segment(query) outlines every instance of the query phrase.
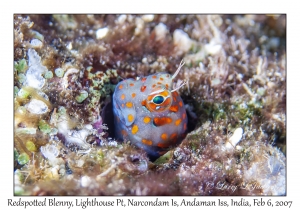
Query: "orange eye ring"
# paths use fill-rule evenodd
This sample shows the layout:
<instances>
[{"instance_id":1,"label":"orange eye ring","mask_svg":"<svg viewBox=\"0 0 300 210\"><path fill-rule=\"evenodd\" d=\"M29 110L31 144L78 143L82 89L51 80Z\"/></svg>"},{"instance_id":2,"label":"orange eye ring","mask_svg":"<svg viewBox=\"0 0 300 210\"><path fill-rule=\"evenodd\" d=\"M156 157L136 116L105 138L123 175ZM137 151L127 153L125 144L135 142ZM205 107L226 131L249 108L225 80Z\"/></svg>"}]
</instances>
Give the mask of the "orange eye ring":
<instances>
[{"instance_id":1,"label":"orange eye ring","mask_svg":"<svg viewBox=\"0 0 300 210\"><path fill-rule=\"evenodd\" d=\"M172 103L172 101L171 92L167 90L164 90L160 92L155 94L149 94L146 101L146 106L148 109L148 110L156 112L161 112L166 110L169 109Z\"/></svg>"}]
</instances>

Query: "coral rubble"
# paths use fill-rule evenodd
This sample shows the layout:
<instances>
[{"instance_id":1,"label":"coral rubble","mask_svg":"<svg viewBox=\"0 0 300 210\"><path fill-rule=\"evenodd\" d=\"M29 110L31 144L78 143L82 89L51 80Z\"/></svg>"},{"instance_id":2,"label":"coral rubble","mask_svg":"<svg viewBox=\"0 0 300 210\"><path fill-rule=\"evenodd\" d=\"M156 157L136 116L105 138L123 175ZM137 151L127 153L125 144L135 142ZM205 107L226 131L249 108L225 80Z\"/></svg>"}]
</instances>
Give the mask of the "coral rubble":
<instances>
[{"instance_id":1,"label":"coral rubble","mask_svg":"<svg viewBox=\"0 0 300 210\"><path fill-rule=\"evenodd\" d=\"M286 195L286 15L99 15L16 15L14 17L14 153L15 195ZM111 96L117 83L124 78L134 78L164 71L173 75L182 59L186 63L174 82L177 86L186 80L186 85L179 90L188 114L188 133L182 143L154 161L150 161L146 153L127 142L119 142L114 139Z\"/></svg>"}]
</instances>

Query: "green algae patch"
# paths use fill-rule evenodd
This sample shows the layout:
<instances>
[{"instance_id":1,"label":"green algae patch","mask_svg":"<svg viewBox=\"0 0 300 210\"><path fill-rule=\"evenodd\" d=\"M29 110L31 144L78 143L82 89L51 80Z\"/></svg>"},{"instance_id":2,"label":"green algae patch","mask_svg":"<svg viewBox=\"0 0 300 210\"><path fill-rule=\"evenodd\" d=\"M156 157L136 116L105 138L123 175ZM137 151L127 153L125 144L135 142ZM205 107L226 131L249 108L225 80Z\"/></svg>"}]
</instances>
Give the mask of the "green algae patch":
<instances>
[{"instance_id":1,"label":"green algae patch","mask_svg":"<svg viewBox=\"0 0 300 210\"><path fill-rule=\"evenodd\" d=\"M54 76L53 75L52 71L47 71L44 76L45 79L50 79Z\"/></svg>"},{"instance_id":2,"label":"green algae patch","mask_svg":"<svg viewBox=\"0 0 300 210\"><path fill-rule=\"evenodd\" d=\"M25 90L23 89L25 88L23 88L19 90L18 95L19 97L25 99L29 97L30 96L30 92L29 92Z\"/></svg>"},{"instance_id":3,"label":"green algae patch","mask_svg":"<svg viewBox=\"0 0 300 210\"><path fill-rule=\"evenodd\" d=\"M59 106L58 113L60 116L61 116L66 114L66 110L65 107L61 106L60 108Z\"/></svg>"},{"instance_id":4,"label":"green algae patch","mask_svg":"<svg viewBox=\"0 0 300 210\"><path fill-rule=\"evenodd\" d=\"M30 152L34 152L38 150L37 149L35 145L32 141L28 140L30 141L27 141L25 147L26 145L26 147Z\"/></svg>"},{"instance_id":5,"label":"green algae patch","mask_svg":"<svg viewBox=\"0 0 300 210\"><path fill-rule=\"evenodd\" d=\"M19 89L17 86L14 86L14 97L16 97L18 95Z\"/></svg>"},{"instance_id":6,"label":"green algae patch","mask_svg":"<svg viewBox=\"0 0 300 210\"><path fill-rule=\"evenodd\" d=\"M158 165L166 163L171 159L173 155L173 151L169 151L162 156L157 159L154 163L156 165Z\"/></svg>"},{"instance_id":7,"label":"green algae patch","mask_svg":"<svg viewBox=\"0 0 300 210\"><path fill-rule=\"evenodd\" d=\"M84 91L81 91L79 95L75 97L75 98L78 103L82 103L88 96L88 92L83 90Z\"/></svg>"},{"instance_id":8,"label":"green algae patch","mask_svg":"<svg viewBox=\"0 0 300 210\"><path fill-rule=\"evenodd\" d=\"M19 156L19 154L17 150L17 149L14 148L14 160L17 160Z\"/></svg>"},{"instance_id":9,"label":"green algae patch","mask_svg":"<svg viewBox=\"0 0 300 210\"><path fill-rule=\"evenodd\" d=\"M24 164L28 163L29 159L30 159L28 155L29 154L23 153L21 153L18 157L18 159L17 160L20 165L26 165Z\"/></svg>"},{"instance_id":10,"label":"green algae patch","mask_svg":"<svg viewBox=\"0 0 300 210\"><path fill-rule=\"evenodd\" d=\"M49 124L44 120L40 120L38 126L41 131L46 134L49 134L52 130Z\"/></svg>"},{"instance_id":11,"label":"green algae patch","mask_svg":"<svg viewBox=\"0 0 300 210\"><path fill-rule=\"evenodd\" d=\"M16 62L15 63L14 67L18 74L22 73L26 73L25 72L28 68L28 67L27 63L25 59L21 59L20 61Z\"/></svg>"},{"instance_id":12,"label":"green algae patch","mask_svg":"<svg viewBox=\"0 0 300 210\"><path fill-rule=\"evenodd\" d=\"M21 73L19 74L18 75L18 80L20 83L24 83L26 81L26 77L25 74Z\"/></svg>"},{"instance_id":13,"label":"green algae patch","mask_svg":"<svg viewBox=\"0 0 300 210\"><path fill-rule=\"evenodd\" d=\"M62 68L59 68L55 69L55 75L58 77L62 78L64 75L64 70Z\"/></svg>"}]
</instances>

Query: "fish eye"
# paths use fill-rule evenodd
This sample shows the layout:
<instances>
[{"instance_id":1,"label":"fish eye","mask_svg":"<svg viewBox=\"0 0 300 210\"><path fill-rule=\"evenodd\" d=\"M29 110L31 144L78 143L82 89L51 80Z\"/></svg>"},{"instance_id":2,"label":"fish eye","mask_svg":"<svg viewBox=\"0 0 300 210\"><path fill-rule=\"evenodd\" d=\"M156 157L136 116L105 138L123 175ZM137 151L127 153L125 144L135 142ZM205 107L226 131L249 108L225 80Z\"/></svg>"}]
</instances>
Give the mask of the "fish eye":
<instances>
[{"instance_id":1,"label":"fish eye","mask_svg":"<svg viewBox=\"0 0 300 210\"><path fill-rule=\"evenodd\" d=\"M152 103L159 104L160 104L164 102L165 98L163 96L159 95L157 96L155 96L152 101L154 102Z\"/></svg>"},{"instance_id":2,"label":"fish eye","mask_svg":"<svg viewBox=\"0 0 300 210\"><path fill-rule=\"evenodd\" d=\"M145 104L147 109L151 111L160 112L167 110L171 106L172 102L171 92L167 90L163 89L157 89L159 90L155 90L147 96L146 100L142 103Z\"/></svg>"}]
</instances>

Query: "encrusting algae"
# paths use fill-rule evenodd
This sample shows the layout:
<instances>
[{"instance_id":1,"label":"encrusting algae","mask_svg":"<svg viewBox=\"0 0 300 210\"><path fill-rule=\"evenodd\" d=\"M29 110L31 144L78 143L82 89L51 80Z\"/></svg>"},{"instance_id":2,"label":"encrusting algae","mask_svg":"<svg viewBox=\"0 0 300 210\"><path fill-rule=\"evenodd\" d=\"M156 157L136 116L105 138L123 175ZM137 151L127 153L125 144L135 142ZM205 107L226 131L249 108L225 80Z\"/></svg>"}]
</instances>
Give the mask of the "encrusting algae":
<instances>
[{"instance_id":1,"label":"encrusting algae","mask_svg":"<svg viewBox=\"0 0 300 210\"><path fill-rule=\"evenodd\" d=\"M286 195L286 47L286 15L95 15L14 15L14 155L15 195ZM156 126L169 122L169 118L187 131L186 135L177 135L179 145L164 147L165 152L151 158L143 148L136 147L129 137L121 141L115 135L115 125L113 111L114 100L112 96L115 89L127 81L144 81L150 75L175 75L170 88L164 86L166 78L161 77L161 84L148 84L164 87L148 96L149 101L140 101L141 107L124 103L124 107L138 108L145 113L152 107L159 111L167 103L168 113L160 112L161 116L152 121L144 115L143 122ZM164 93L173 90L183 99L172 97L176 104L168 105L169 95ZM170 126L160 134L161 141L166 141L172 134ZM120 100L130 97L140 99L134 92L120 92ZM126 122L135 122L137 115L126 111ZM169 112L182 114L174 120ZM181 60L185 63L180 71L176 72ZM145 137L142 142L150 144L150 140ZM143 92L149 87L145 86L138 89ZM127 131L135 133L134 127ZM138 129L143 127L140 122Z\"/></svg>"}]
</instances>

